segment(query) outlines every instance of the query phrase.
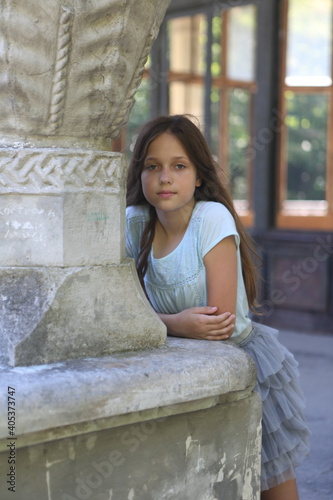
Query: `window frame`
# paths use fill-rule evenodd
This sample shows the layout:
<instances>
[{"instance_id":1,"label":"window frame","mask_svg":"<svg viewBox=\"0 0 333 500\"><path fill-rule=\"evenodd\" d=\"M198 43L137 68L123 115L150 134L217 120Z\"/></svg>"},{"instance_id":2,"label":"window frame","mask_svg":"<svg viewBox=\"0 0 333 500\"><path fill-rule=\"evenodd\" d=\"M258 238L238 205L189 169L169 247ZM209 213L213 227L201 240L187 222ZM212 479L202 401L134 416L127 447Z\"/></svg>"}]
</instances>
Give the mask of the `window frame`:
<instances>
[{"instance_id":1,"label":"window frame","mask_svg":"<svg viewBox=\"0 0 333 500\"><path fill-rule=\"evenodd\" d=\"M221 65L222 67L221 75L216 77L212 77L212 86L219 88L221 93L219 116L220 114L220 127L219 125L220 135L219 162L221 166L226 162L228 166L229 150L229 126L228 122L229 110L229 91L233 89L242 89L250 93L250 104L249 106L250 120L248 131L251 145L254 135L254 128L255 96L258 86L257 81L256 61L255 68L254 80L250 81L237 80L229 78L227 72L229 51L228 50L228 40L229 18L231 8L225 6L220 12L222 19L222 37L221 44L225 49L225 57L222 57ZM246 201L234 199L235 207L243 223L247 227L252 227L254 223L253 198L253 179L254 165L253 158L249 158L246 154L247 163L248 197ZM239 2L231 7L242 7L248 5L254 5L257 9L256 22L258 19L258 7L256 2L246 1L248 2ZM258 38L258 27L255 34L257 40ZM255 55L255 62L257 58L257 49Z\"/></svg>"},{"instance_id":2,"label":"window frame","mask_svg":"<svg viewBox=\"0 0 333 500\"><path fill-rule=\"evenodd\" d=\"M228 140L228 94L231 89L244 89L250 93L250 111L249 136L251 144L254 135L255 95L257 90L256 71L257 61L255 65L254 81L233 80L227 77L227 58L222 56L221 67L221 75L214 77L211 73L211 66L212 58L211 49L213 37L212 32L212 25L213 17L217 15L221 16L223 24L221 46L228 50L227 35L229 13L232 8L252 5L256 7L258 19L258 0L235 1L217 2L211 5L199 6L195 8L180 8L167 12L164 22L164 31L168 22L174 18L195 16L201 14L206 17L207 27L206 70L204 75L193 75L170 72L168 60L164 71L167 76L167 84L164 88L164 103L168 103L164 112L168 113L169 108L168 101L168 86L172 83L178 81L185 81L190 83L201 82L205 91L203 108L204 122L204 133L209 145L211 145L211 108L210 95L212 87L217 87L220 91L219 114L219 149L218 160L221 166L227 162L229 149ZM236 208L245 226L250 227L254 225L253 175L254 167L253 159L247 159L248 196L246 202L242 200L234 200ZM258 37L258 26L255 32L256 40ZM257 59L257 49L254 57Z\"/></svg>"},{"instance_id":3,"label":"window frame","mask_svg":"<svg viewBox=\"0 0 333 500\"><path fill-rule=\"evenodd\" d=\"M273 228L275 223L275 210L276 188L275 181L277 165L277 145L276 134L278 118L276 114L278 110L278 70L276 62L279 56L280 22L276 22L281 16L280 0L172 0L160 29L158 37L152 48L151 54L151 68L144 74L150 77L150 118L168 113L168 83L167 79L168 71L166 53L166 23L168 18L172 17L194 15L203 13L212 18L216 11L251 4L257 6L257 38L255 77L258 89L253 98L253 132L252 136L253 142L250 146L250 152L253 165L252 177L253 211L252 220L247 221L242 217L244 224L248 226L248 231L254 236ZM126 151L120 139L115 150ZM206 93L206 109L210 109L210 94ZM205 116L205 123L210 125L210 116ZM206 75L208 82L211 74ZM207 138L210 143L209 133ZM267 133L270 136L267 141ZM227 136L223 134L220 138Z\"/></svg>"},{"instance_id":4,"label":"window frame","mask_svg":"<svg viewBox=\"0 0 333 500\"><path fill-rule=\"evenodd\" d=\"M286 84L287 47L288 19L288 14L289 0L282 0L281 9L282 9L281 22L281 56L279 68L279 109L281 120L278 132L278 154L276 182L278 189L276 204L276 228L281 229L308 230L332 230L333 226L333 144L330 139L333 135L333 81L330 86L321 87L303 86L291 86ZM285 196L287 185L287 178L288 164L286 156L287 146L287 127L285 123L286 114L287 116L285 93L288 89L298 95L303 94L314 94L327 95L330 108L327 119L327 131L326 172L326 201L327 205L324 209L325 202L305 201L288 202ZM333 41L332 39L331 70L333 79ZM315 210L317 215L301 215ZM323 208L319 208L321 204Z\"/></svg>"}]
</instances>

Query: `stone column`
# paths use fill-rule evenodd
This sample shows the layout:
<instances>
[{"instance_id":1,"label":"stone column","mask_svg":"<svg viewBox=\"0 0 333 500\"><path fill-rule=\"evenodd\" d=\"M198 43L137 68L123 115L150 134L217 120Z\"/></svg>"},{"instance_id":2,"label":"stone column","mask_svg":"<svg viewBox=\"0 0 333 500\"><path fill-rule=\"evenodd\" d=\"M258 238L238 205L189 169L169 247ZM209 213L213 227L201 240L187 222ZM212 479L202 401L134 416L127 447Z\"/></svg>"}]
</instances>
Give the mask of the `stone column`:
<instances>
[{"instance_id":1,"label":"stone column","mask_svg":"<svg viewBox=\"0 0 333 500\"><path fill-rule=\"evenodd\" d=\"M144 66L169 2L164 0L69 0L62 2L51 0L0 0L0 234L1 256L0 281L0 362L11 366L41 364L88 356L99 356L125 350L159 346L165 342L165 328L148 304L139 285L133 264L124 257L125 165L122 155L110 152L111 143L127 120L135 92L140 82Z\"/></svg>"},{"instance_id":2,"label":"stone column","mask_svg":"<svg viewBox=\"0 0 333 500\"><path fill-rule=\"evenodd\" d=\"M166 330L143 296L132 262L124 257L125 169L123 156L109 152L111 140L126 121L150 47L169 2L165 0L69 0L59 3L54 0L0 0L0 307L0 499L66 500L157 499L192 500L260 500L261 401L253 389L256 378L254 363L244 352L230 343L169 338L165 343Z\"/></svg>"}]
</instances>

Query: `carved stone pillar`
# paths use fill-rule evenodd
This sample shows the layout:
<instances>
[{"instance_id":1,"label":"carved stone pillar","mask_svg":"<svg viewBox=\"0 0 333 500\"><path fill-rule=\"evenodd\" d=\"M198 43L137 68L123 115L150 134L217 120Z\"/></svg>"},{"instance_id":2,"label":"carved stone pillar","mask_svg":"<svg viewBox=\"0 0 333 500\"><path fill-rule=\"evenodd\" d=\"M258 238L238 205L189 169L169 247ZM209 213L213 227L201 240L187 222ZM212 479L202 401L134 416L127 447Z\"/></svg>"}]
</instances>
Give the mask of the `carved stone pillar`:
<instances>
[{"instance_id":1,"label":"carved stone pillar","mask_svg":"<svg viewBox=\"0 0 333 500\"><path fill-rule=\"evenodd\" d=\"M112 140L126 122L152 43L155 38L169 2L161 0L69 0L62 2L51 0L0 0L0 242L1 254L0 283L0 362L11 366L47 363L87 356L98 356L124 350L159 346L165 341L165 329L148 304L139 285L133 264L124 257L125 165L122 155L110 152Z\"/></svg>"}]
</instances>

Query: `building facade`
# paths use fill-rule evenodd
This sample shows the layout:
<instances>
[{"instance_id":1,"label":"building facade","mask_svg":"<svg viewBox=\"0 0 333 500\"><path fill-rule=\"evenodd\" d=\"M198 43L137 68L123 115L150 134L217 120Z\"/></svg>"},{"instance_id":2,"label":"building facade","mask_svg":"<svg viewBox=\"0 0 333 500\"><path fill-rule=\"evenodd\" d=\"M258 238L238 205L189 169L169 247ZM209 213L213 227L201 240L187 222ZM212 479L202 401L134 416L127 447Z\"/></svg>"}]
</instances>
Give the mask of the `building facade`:
<instances>
[{"instance_id":1,"label":"building facade","mask_svg":"<svg viewBox=\"0 0 333 500\"><path fill-rule=\"evenodd\" d=\"M148 118L161 114L189 113L195 116L223 170L227 175L237 209L249 231L256 240L262 257L261 305L263 315L256 319L275 326L319 333L333 333L333 35L333 0L266 0L242 1L172 0L158 38L153 48L128 126L114 148L130 152L139 126Z\"/></svg>"}]
</instances>

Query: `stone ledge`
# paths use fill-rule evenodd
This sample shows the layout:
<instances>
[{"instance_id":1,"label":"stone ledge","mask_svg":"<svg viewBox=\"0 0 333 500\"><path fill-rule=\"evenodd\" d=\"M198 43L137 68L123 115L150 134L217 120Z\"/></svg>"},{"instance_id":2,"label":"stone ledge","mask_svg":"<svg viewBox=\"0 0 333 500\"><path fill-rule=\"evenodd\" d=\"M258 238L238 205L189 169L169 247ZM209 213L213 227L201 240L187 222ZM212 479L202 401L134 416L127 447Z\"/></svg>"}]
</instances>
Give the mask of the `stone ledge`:
<instances>
[{"instance_id":1,"label":"stone ledge","mask_svg":"<svg viewBox=\"0 0 333 500\"><path fill-rule=\"evenodd\" d=\"M226 343L168 338L166 345L156 349L134 352L121 353L95 359L88 358L46 365L10 368L0 367L1 395L1 414L7 415L7 397L5 389L9 386L15 388L16 411L17 415L16 434L18 447L46 439L48 435L59 439L84 432L90 432L99 428L112 427L150 418L159 418L163 416L184 412L184 404L188 404L187 411L216 405L223 401L235 400L247 396L254 387L256 376L254 363L247 354L231 343ZM6 441L8 436L7 419L0 419L0 440Z\"/></svg>"}]
</instances>

